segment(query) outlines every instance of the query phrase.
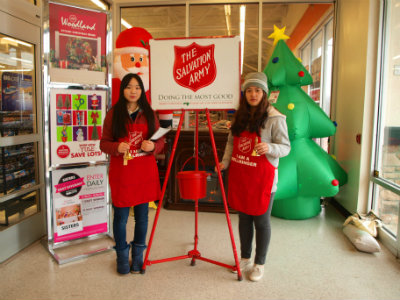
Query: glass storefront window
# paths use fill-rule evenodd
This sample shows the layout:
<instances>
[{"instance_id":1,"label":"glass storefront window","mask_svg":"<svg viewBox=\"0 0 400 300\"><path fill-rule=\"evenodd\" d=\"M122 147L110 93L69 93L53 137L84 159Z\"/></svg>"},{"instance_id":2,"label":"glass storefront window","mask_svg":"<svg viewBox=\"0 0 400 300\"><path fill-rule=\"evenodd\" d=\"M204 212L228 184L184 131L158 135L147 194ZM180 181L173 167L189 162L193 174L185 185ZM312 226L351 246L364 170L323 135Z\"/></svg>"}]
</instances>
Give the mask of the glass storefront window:
<instances>
[{"instance_id":1,"label":"glass storefront window","mask_svg":"<svg viewBox=\"0 0 400 300\"><path fill-rule=\"evenodd\" d=\"M273 39L269 39L268 37L274 30L272 25L276 25L278 28L282 28L286 26L285 34L290 36L297 25L296 25L303 15L309 6L309 4L292 4L294 3L286 4L275 4L263 3L262 10L262 38L261 67L261 71L266 67L270 58L275 47L273 44Z\"/></svg>"},{"instance_id":2,"label":"glass storefront window","mask_svg":"<svg viewBox=\"0 0 400 300\"><path fill-rule=\"evenodd\" d=\"M189 31L191 37L210 36L241 36L241 40L243 44L242 53L243 60L242 67L242 77L248 73L257 71L258 67L258 8L258 4L217 4L213 5L190 5L190 22Z\"/></svg>"},{"instance_id":3,"label":"glass storefront window","mask_svg":"<svg viewBox=\"0 0 400 300\"><path fill-rule=\"evenodd\" d=\"M325 55L323 67L323 82L322 93L321 95L323 100L321 104L322 109L329 115L330 111L331 101L332 74L333 62L333 18L326 24L325 28L324 51Z\"/></svg>"},{"instance_id":4,"label":"glass storefront window","mask_svg":"<svg viewBox=\"0 0 400 300\"><path fill-rule=\"evenodd\" d=\"M374 199L375 199L375 208L374 206L375 211L382 220L384 224L386 229L396 236L398 235L398 215L399 211L400 195L394 193L376 184Z\"/></svg>"},{"instance_id":5,"label":"glass storefront window","mask_svg":"<svg viewBox=\"0 0 400 300\"><path fill-rule=\"evenodd\" d=\"M311 68L310 73L313 79L313 83L310 86L310 95L312 99L318 103L320 102L321 82L322 62L323 36L322 31L319 31L317 35L311 39Z\"/></svg>"},{"instance_id":6,"label":"glass storefront window","mask_svg":"<svg viewBox=\"0 0 400 300\"><path fill-rule=\"evenodd\" d=\"M31 44L0 34L0 82L1 86L0 101L0 134L2 137L29 134L37 132L34 107L37 105L34 102L35 96L34 85L35 87L34 76L34 48Z\"/></svg>"},{"instance_id":7,"label":"glass storefront window","mask_svg":"<svg viewBox=\"0 0 400 300\"><path fill-rule=\"evenodd\" d=\"M308 44L301 50L300 55L302 62L302 63L308 72L310 72L310 68L311 50L311 45L310 43L306 43ZM305 85L307 86L302 86L302 88L308 95L310 92L310 85Z\"/></svg>"},{"instance_id":8,"label":"glass storefront window","mask_svg":"<svg viewBox=\"0 0 400 300\"><path fill-rule=\"evenodd\" d=\"M377 134L378 138L376 143L375 170L373 201L373 208L378 212L384 223L384 226L388 231L397 236L399 223L398 220L400 213L399 207L400 193L400 121L399 117L400 111L400 103L398 100L400 96L400 45L397 38L400 34L400 0L392 0L384 2L387 4L384 19L383 45L382 58L379 101L377 115Z\"/></svg>"},{"instance_id":9,"label":"glass storefront window","mask_svg":"<svg viewBox=\"0 0 400 300\"><path fill-rule=\"evenodd\" d=\"M141 27L145 29L155 38L166 38L185 37L185 17L186 9L184 5L177 5L175 6L142 6L121 8L121 31L131 27Z\"/></svg>"},{"instance_id":10,"label":"glass storefront window","mask_svg":"<svg viewBox=\"0 0 400 300\"><path fill-rule=\"evenodd\" d=\"M313 79L313 83L310 85L302 87L305 92L321 107L328 116L330 115L331 95L332 75L333 53L333 19L331 16L328 21L322 23L320 27L300 49L300 57L304 66L309 72ZM328 151L329 145L329 138L325 137L316 139L314 140L326 151Z\"/></svg>"}]
</instances>

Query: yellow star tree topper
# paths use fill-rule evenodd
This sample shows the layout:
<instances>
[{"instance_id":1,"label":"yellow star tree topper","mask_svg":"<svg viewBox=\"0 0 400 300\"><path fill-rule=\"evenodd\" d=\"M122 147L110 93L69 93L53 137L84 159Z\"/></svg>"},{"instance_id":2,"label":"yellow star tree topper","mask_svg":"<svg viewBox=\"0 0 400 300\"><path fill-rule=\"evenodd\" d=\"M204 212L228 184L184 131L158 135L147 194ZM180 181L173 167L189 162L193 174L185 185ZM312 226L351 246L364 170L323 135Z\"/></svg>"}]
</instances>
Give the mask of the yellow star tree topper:
<instances>
[{"instance_id":1,"label":"yellow star tree topper","mask_svg":"<svg viewBox=\"0 0 400 300\"><path fill-rule=\"evenodd\" d=\"M284 34L284 32L286 28L286 26L285 26L281 29L279 29L275 24L274 27L274 32L267 37L275 40L274 41L273 45L275 46L279 40L286 40L290 38L290 37Z\"/></svg>"}]
</instances>

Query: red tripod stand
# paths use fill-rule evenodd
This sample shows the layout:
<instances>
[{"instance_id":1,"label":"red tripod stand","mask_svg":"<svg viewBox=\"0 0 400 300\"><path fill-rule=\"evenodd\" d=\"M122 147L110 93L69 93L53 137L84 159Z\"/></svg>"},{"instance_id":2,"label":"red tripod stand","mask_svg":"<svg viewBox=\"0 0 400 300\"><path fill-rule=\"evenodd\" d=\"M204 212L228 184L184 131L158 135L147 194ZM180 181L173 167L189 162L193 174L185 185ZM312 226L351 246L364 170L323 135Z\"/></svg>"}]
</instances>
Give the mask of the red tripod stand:
<instances>
[{"instance_id":1,"label":"red tripod stand","mask_svg":"<svg viewBox=\"0 0 400 300\"><path fill-rule=\"evenodd\" d=\"M236 249L227 203L219 162L213 133L208 109L206 109L206 115L214 157L218 174L218 178L223 199L224 209L229 230L233 253L235 261L235 265L233 266L203 257L197 248L198 244L198 199L193 199L195 202L195 226L194 245L194 249L190 251L185 255L155 260L148 260L158 220L164 197L177 144L181 130L185 110L182 110L180 121L174 141L172 150L168 165L159 203L153 225L144 262L141 273L144 274L148 265L165 262L184 259L191 258L191 265L195 266L196 260L200 260L215 264L232 270L237 272L238 280L242 281L242 275ZM198 170L198 112L196 109L195 149L195 169Z\"/></svg>"}]
</instances>

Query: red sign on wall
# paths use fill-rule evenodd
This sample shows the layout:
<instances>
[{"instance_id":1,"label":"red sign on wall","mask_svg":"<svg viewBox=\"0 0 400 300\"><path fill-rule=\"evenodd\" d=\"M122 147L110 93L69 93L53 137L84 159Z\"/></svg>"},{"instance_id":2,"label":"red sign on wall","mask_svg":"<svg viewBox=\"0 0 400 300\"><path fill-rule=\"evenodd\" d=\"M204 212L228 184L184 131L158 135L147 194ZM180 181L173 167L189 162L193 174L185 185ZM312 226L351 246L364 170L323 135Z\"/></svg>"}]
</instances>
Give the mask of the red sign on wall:
<instances>
[{"instance_id":1,"label":"red sign on wall","mask_svg":"<svg viewBox=\"0 0 400 300\"><path fill-rule=\"evenodd\" d=\"M215 44L213 44L206 46L201 46L194 42L186 47L174 46L175 54L175 59L173 71L174 79L178 84L195 92L200 89L209 85L214 82L217 73L214 55Z\"/></svg>"}]
</instances>

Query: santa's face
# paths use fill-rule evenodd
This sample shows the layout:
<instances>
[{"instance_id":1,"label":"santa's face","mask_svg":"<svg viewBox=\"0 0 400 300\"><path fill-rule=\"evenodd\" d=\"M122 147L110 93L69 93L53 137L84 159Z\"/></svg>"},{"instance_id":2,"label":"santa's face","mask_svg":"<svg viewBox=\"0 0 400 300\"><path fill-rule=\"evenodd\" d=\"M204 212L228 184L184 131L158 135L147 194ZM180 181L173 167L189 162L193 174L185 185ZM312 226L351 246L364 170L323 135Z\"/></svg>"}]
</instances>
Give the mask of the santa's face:
<instances>
[{"instance_id":1,"label":"santa's face","mask_svg":"<svg viewBox=\"0 0 400 300\"><path fill-rule=\"evenodd\" d=\"M145 90L146 92L149 88L149 63L148 56L142 53L131 53L127 54L123 54L115 56L114 67L114 77L118 77L121 81L126 74L131 73L138 74L141 78L143 82Z\"/></svg>"}]
</instances>

